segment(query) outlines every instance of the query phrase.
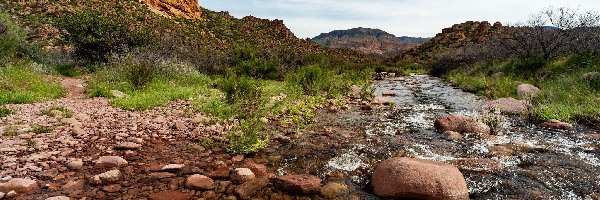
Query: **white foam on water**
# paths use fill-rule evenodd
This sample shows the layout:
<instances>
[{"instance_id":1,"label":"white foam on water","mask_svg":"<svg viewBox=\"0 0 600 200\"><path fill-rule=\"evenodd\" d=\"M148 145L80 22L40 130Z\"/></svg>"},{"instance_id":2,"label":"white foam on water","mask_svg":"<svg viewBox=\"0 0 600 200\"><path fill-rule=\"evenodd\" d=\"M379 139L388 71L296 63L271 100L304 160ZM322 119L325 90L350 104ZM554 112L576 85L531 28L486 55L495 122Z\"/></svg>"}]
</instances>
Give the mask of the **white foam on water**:
<instances>
[{"instance_id":1,"label":"white foam on water","mask_svg":"<svg viewBox=\"0 0 600 200\"><path fill-rule=\"evenodd\" d=\"M353 171L358 169L362 167L367 167L367 165L361 160L357 154L353 152L348 152L350 153L345 153L335 157L329 160L326 167L338 170L349 171Z\"/></svg>"},{"instance_id":2,"label":"white foam on water","mask_svg":"<svg viewBox=\"0 0 600 200\"><path fill-rule=\"evenodd\" d=\"M407 148L407 152L408 151L416 158L430 160L439 161L443 162L457 159L456 157L440 155L435 153L430 150L429 150L427 146L422 144L416 144L413 146L419 150L415 150L414 148Z\"/></svg>"}]
</instances>

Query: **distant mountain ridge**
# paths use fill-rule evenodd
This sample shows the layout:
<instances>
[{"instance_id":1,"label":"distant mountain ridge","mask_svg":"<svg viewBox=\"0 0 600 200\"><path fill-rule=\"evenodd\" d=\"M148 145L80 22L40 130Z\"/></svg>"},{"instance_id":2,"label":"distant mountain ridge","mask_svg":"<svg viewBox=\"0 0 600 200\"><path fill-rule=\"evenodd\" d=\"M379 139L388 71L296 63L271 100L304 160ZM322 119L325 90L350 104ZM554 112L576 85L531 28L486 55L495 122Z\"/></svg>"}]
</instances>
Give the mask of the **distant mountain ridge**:
<instances>
[{"instance_id":1,"label":"distant mountain ridge","mask_svg":"<svg viewBox=\"0 0 600 200\"><path fill-rule=\"evenodd\" d=\"M343 48L352 49L367 54L384 54L396 52L412 48L429 40L431 38L419 38L403 36L404 37L397 37L394 35L379 29L375 29L359 27L360 28L356 28L345 30L337 30L327 33L323 33L313 38L312 40L322 45L333 48Z\"/></svg>"}]
</instances>

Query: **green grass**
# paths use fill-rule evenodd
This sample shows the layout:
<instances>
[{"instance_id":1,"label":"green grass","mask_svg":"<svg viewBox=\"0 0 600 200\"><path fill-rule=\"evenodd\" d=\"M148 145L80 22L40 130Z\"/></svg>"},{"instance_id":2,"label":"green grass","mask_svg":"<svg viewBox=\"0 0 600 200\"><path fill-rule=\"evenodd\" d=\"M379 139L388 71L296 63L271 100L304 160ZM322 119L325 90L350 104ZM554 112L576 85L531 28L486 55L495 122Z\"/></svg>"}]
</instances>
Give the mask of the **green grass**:
<instances>
[{"instance_id":1,"label":"green grass","mask_svg":"<svg viewBox=\"0 0 600 200\"><path fill-rule=\"evenodd\" d=\"M57 80L45 75L36 68L34 63L28 61L21 60L7 63L3 66L0 66L0 105L7 104L22 104L39 102L59 98L65 96L65 91Z\"/></svg>"},{"instance_id":2,"label":"green grass","mask_svg":"<svg viewBox=\"0 0 600 200\"><path fill-rule=\"evenodd\" d=\"M47 127L45 126L35 125L32 129L31 133L32 132L37 134L48 133L49 133L53 131L54 129L54 127Z\"/></svg>"},{"instance_id":3,"label":"green grass","mask_svg":"<svg viewBox=\"0 0 600 200\"><path fill-rule=\"evenodd\" d=\"M520 98L516 92L516 88L519 84L530 83L541 89L541 95L530 100L534 106L532 114L534 121L545 121L553 119L574 123L597 124L600 120L600 104L596 99L600 97L600 89L595 86L600 82L598 78L589 80L582 77L583 73L600 71L600 55L584 55L565 57L550 61L543 62L538 59L526 60L516 60L490 63L469 68L464 68L452 71L446 75L446 79L462 89L492 99L508 97ZM505 72L506 76L499 78L493 78L489 75L497 72Z\"/></svg>"},{"instance_id":4,"label":"green grass","mask_svg":"<svg viewBox=\"0 0 600 200\"><path fill-rule=\"evenodd\" d=\"M52 111L60 111L62 115L61 118L69 118L73 117L73 112L67 108L60 106L55 106L48 109L42 110L40 114L41 115L43 115L53 117L58 117L60 116L56 116Z\"/></svg>"},{"instance_id":5,"label":"green grass","mask_svg":"<svg viewBox=\"0 0 600 200\"><path fill-rule=\"evenodd\" d=\"M10 126L6 127L2 135L5 136L11 137L18 136L20 134L18 130L14 127L13 126Z\"/></svg>"},{"instance_id":6,"label":"green grass","mask_svg":"<svg viewBox=\"0 0 600 200\"><path fill-rule=\"evenodd\" d=\"M6 117L12 114L12 111L9 109L4 107L0 107L0 118Z\"/></svg>"}]
</instances>

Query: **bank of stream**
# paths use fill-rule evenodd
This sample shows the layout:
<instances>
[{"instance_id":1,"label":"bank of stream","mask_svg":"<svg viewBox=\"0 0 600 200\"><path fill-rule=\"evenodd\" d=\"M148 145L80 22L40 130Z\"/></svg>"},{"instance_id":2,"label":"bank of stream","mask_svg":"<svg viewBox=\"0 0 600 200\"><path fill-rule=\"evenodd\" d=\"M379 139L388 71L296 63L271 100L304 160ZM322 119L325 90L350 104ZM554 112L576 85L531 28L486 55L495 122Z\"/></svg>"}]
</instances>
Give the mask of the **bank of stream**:
<instances>
[{"instance_id":1,"label":"bank of stream","mask_svg":"<svg viewBox=\"0 0 600 200\"><path fill-rule=\"evenodd\" d=\"M436 117L456 113L482 119L486 116L485 101L472 94L457 89L440 79L425 75L415 75L376 81L373 85L379 97L385 92L393 92L397 95L384 97L394 106L378 106L371 110L364 110L358 105L353 105L350 109L336 112L322 111L318 116L315 124L294 135L297 139L290 142L274 143L272 147L261 155L273 161L278 174L296 173L317 175L327 182L342 182L349 186L352 195L367 199L378 199L371 191L370 178L374 168L378 163L388 158L398 156L419 158L450 163L467 159L482 163L466 166L459 166L467 182L471 199L591 199L595 192L600 192L600 149L600 142L588 136L598 134L598 131L579 126L573 131L568 132L543 130L514 117L503 116L501 120L501 125L492 138L480 138L468 135L463 139L450 138L436 130L433 125Z\"/></svg>"}]
</instances>

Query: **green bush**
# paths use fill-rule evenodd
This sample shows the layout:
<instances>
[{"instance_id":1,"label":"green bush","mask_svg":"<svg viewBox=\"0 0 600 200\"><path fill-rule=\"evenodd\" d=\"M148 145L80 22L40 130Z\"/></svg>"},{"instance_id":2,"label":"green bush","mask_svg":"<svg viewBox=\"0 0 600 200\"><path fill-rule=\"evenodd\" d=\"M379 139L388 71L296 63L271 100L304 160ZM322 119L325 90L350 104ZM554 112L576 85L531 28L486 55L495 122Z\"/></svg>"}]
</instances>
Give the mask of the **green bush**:
<instances>
[{"instance_id":1,"label":"green bush","mask_svg":"<svg viewBox=\"0 0 600 200\"><path fill-rule=\"evenodd\" d=\"M262 87L259 81L244 76L240 77L235 77L233 76L222 80L219 85L219 89L225 94L225 99L228 104L235 106L238 108L242 115L241 118L247 118L252 117L258 115L257 111L263 106L264 102L262 95Z\"/></svg>"},{"instance_id":2,"label":"green bush","mask_svg":"<svg viewBox=\"0 0 600 200\"><path fill-rule=\"evenodd\" d=\"M57 21L56 25L68 32L64 36L64 40L75 46L75 55L82 59L92 62L106 62L112 54L121 54L129 51L134 48L143 46L149 44L154 41L153 36L148 30L139 30L134 27L132 31L130 27L130 22L118 17L112 18L105 16L99 11L88 9L81 11L77 11L69 14Z\"/></svg>"},{"instance_id":3,"label":"green bush","mask_svg":"<svg viewBox=\"0 0 600 200\"><path fill-rule=\"evenodd\" d=\"M9 109L4 107L0 107L0 118L8 116L12 114L12 111Z\"/></svg>"},{"instance_id":4,"label":"green bush","mask_svg":"<svg viewBox=\"0 0 600 200\"><path fill-rule=\"evenodd\" d=\"M23 45L26 44L26 33L23 31L13 23L8 15L0 13L0 52L2 52L0 55L0 61L7 59L14 56L23 49Z\"/></svg>"},{"instance_id":5,"label":"green bush","mask_svg":"<svg viewBox=\"0 0 600 200\"><path fill-rule=\"evenodd\" d=\"M234 132L229 134L229 142L226 149L228 153L233 155L240 154L249 154L257 152L262 149L266 147L269 141L269 137L263 134L265 124L258 120L254 119L250 119L242 122L238 128Z\"/></svg>"},{"instance_id":6,"label":"green bush","mask_svg":"<svg viewBox=\"0 0 600 200\"><path fill-rule=\"evenodd\" d=\"M295 73L291 74L286 77L286 82L300 86L306 95L317 95L327 90L328 83L331 77L327 75L327 72L319 66L315 65L311 65L302 68Z\"/></svg>"},{"instance_id":7,"label":"green bush","mask_svg":"<svg viewBox=\"0 0 600 200\"><path fill-rule=\"evenodd\" d=\"M231 59L231 63L235 68L237 74L243 76L247 76L255 78L270 79L277 79L281 77L280 71L278 67L279 63L274 57L264 52L258 51L256 48L249 46L235 48L232 52Z\"/></svg>"}]
</instances>

